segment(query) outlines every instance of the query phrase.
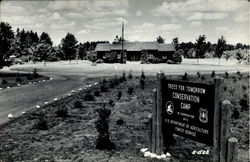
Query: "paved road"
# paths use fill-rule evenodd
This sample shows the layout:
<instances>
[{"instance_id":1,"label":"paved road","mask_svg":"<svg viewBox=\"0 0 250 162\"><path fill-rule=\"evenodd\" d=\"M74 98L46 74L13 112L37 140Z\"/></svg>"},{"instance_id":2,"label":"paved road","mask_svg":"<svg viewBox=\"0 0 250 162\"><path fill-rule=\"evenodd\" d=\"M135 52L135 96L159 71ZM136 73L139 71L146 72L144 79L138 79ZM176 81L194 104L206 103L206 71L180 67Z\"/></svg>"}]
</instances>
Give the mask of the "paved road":
<instances>
[{"instance_id":1,"label":"paved road","mask_svg":"<svg viewBox=\"0 0 250 162\"><path fill-rule=\"evenodd\" d=\"M110 75L120 74L123 70L127 71L132 70L134 74L140 74L142 69L143 69L146 75L154 75L161 70L167 74L183 74L185 71L189 73L195 73L199 70L201 73L210 72L213 70L222 72L225 71L238 71L236 70L246 71L248 68L248 66L226 66L204 65L195 65L191 64L173 65L161 64L157 65L125 64L127 65L113 64L106 64L94 66L91 66L91 63L82 63L69 65L69 64L64 62L60 63L47 64L47 67L44 67L43 64L33 65L21 65L13 67L12 69L20 71L32 71L34 67L37 68L40 74L46 75L55 78L51 81L42 82L29 85L24 85L20 87L16 87L0 91L0 124L9 120L7 117L10 112L15 116L21 115L23 111L27 111L29 109L34 108L38 105L43 105L47 101L53 101L53 99L59 96L64 96L68 94L71 90L75 90L86 85L85 81L87 77L103 76Z\"/></svg>"},{"instance_id":2,"label":"paved road","mask_svg":"<svg viewBox=\"0 0 250 162\"><path fill-rule=\"evenodd\" d=\"M48 81L37 83L30 85L24 85L20 87L15 87L8 89L7 89L0 91L0 124L9 120L8 119L7 117L9 113L11 113L15 116L17 116L21 115L23 111L27 111L28 109L35 108L36 105L44 105L44 102L51 101L55 98L60 96L64 96L68 94L73 89L78 89L79 87L83 87L85 84L84 79L86 78L83 76L76 76L50 75L54 77L54 79L50 81Z\"/></svg>"}]
</instances>

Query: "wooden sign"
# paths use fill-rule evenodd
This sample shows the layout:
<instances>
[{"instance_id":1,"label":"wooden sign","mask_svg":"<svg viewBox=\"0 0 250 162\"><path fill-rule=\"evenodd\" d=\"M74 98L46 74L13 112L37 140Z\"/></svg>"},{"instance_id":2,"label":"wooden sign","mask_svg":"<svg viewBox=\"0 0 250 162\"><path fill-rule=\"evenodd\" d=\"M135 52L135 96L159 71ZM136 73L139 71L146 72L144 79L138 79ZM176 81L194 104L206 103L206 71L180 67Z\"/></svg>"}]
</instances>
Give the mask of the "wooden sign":
<instances>
[{"instance_id":1,"label":"wooden sign","mask_svg":"<svg viewBox=\"0 0 250 162\"><path fill-rule=\"evenodd\" d=\"M214 93L214 85L208 84L189 82L170 80L163 80L162 87L162 91L163 109L164 107L163 114L163 127L172 127L172 133L209 145L213 146L213 139L214 109L214 99L213 101Z\"/></svg>"}]
</instances>

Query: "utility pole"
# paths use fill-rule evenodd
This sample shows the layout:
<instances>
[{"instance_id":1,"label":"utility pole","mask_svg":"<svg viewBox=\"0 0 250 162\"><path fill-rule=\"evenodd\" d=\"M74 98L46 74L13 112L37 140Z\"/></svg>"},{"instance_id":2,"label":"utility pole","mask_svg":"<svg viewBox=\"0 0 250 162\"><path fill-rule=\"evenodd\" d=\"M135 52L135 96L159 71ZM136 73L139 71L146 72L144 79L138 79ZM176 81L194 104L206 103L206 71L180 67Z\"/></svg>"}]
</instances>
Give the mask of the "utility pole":
<instances>
[{"instance_id":1,"label":"utility pole","mask_svg":"<svg viewBox=\"0 0 250 162\"><path fill-rule=\"evenodd\" d=\"M122 49L121 62L123 65L124 61L124 21L122 24L122 41L121 39L122 43Z\"/></svg>"}]
</instances>

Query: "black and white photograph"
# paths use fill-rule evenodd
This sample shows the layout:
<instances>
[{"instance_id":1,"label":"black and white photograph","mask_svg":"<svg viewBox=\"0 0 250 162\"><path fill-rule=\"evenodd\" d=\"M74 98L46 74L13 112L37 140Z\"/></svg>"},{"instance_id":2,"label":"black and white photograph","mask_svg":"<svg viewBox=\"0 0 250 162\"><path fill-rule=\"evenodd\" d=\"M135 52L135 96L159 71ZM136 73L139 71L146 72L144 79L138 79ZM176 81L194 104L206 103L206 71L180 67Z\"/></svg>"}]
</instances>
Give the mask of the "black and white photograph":
<instances>
[{"instance_id":1,"label":"black and white photograph","mask_svg":"<svg viewBox=\"0 0 250 162\"><path fill-rule=\"evenodd\" d=\"M250 161L250 148L249 141L250 127L249 92L250 81L250 0L0 0L0 162L246 162Z\"/></svg>"}]
</instances>

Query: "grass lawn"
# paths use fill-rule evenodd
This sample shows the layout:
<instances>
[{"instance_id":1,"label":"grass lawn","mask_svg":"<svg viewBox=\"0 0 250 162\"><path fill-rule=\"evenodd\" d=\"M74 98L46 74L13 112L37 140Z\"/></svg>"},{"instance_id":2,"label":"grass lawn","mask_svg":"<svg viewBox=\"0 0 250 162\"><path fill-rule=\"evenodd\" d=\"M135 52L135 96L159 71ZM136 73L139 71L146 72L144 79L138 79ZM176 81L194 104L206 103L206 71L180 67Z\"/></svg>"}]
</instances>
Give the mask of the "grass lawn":
<instances>
[{"instance_id":1,"label":"grass lawn","mask_svg":"<svg viewBox=\"0 0 250 162\"><path fill-rule=\"evenodd\" d=\"M151 159L145 158L139 150L148 146L148 117L151 113L152 105L152 91L156 86L156 77L150 77L146 75L146 83L144 91L141 89L139 78L134 76L133 78L123 82L113 88L108 81L108 92L100 92L100 96L95 96L95 101L86 101L87 90L80 91L70 96L54 102L37 109L33 109L18 118L16 118L1 126L0 131L0 160L5 161L63 161L114 161L152 161ZM248 83L249 79L249 74L230 74L227 78L223 73L221 77L225 77L224 92L223 98L231 101L233 105L232 110L232 120L231 127L232 135L239 139L239 158L241 162L249 161L249 157L248 153L249 149L249 92L249 87ZM199 161L210 161L212 156L211 152L211 148L203 144L179 137L175 135L176 141L175 145L171 146L168 151L172 154L171 160L176 161L184 161L188 160ZM110 139L116 146L116 150L106 151L101 151L95 148L96 140L99 137L95 127L95 122L98 116L96 110L102 107L103 102L110 103L105 106L112 111L111 112L109 123ZM213 77L209 74L198 77L196 75L188 77L188 81L195 81L208 83L213 81ZM193 155L191 154L194 149L210 150L210 155ZM88 92L93 93L101 90L100 84L90 87ZM101 78L88 79L88 83L94 84L97 81L101 81ZM128 94L128 88L133 86L133 94ZM181 76L172 75L167 77L181 79ZM120 100L117 97L119 91L123 92ZM58 111L66 113L66 115L58 115Z\"/></svg>"}]
</instances>

